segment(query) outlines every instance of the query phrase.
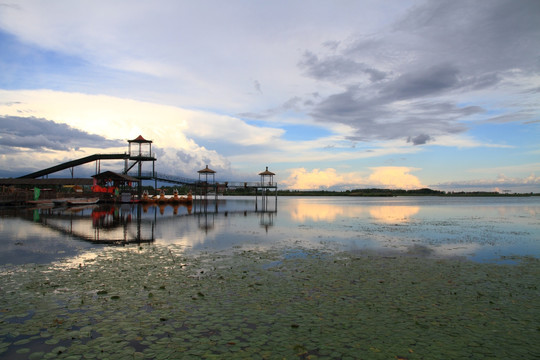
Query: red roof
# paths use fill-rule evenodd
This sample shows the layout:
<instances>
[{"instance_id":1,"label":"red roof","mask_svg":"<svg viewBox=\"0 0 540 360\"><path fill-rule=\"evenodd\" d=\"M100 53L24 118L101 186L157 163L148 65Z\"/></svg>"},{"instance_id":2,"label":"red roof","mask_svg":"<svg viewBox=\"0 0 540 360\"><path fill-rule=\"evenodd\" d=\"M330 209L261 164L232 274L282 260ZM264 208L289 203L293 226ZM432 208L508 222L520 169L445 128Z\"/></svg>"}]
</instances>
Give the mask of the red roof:
<instances>
[{"instance_id":1,"label":"red roof","mask_svg":"<svg viewBox=\"0 0 540 360\"><path fill-rule=\"evenodd\" d=\"M128 140L128 142L145 143L152 143L152 141L151 140L147 140L142 137L142 135L139 135L138 137L132 140Z\"/></svg>"}]
</instances>

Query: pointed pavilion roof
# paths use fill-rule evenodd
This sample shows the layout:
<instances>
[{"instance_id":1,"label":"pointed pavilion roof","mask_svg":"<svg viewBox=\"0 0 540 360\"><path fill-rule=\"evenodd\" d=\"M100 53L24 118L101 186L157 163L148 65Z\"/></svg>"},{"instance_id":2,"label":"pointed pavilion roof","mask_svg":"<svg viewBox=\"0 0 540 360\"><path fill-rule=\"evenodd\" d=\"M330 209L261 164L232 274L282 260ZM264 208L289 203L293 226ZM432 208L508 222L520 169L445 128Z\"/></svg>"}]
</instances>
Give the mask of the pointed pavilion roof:
<instances>
[{"instance_id":1,"label":"pointed pavilion roof","mask_svg":"<svg viewBox=\"0 0 540 360\"><path fill-rule=\"evenodd\" d=\"M207 167L198 171L199 174L203 173L212 174L217 172L213 170L208 167L208 165L205 166Z\"/></svg>"},{"instance_id":2,"label":"pointed pavilion roof","mask_svg":"<svg viewBox=\"0 0 540 360\"><path fill-rule=\"evenodd\" d=\"M265 171L264 171L260 173L259 174L259 175L264 176L264 175L268 175L272 176L276 174L272 172L271 173L268 169L268 166L267 166Z\"/></svg>"},{"instance_id":3,"label":"pointed pavilion roof","mask_svg":"<svg viewBox=\"0 0 540 360\"><path fill-rule=\"evenodd\" d=\"M147 140L142 137L142 135L139 135L138 137L132 140L128 140L128 142L143 143L152 143L152 141L151 140Z\"/></svg>"}]
</instances>

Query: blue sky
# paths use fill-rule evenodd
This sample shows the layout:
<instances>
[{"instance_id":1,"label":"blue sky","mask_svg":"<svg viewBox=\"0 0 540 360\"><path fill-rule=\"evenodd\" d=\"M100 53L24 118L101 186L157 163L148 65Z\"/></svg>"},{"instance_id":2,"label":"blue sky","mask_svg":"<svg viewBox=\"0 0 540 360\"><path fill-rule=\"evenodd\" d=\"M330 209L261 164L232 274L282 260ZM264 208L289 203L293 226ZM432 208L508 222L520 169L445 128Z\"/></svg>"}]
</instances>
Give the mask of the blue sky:
<instances>
[{"instance_id":1,"label":"blue sky","mask_svg":"<svg viewBox=\"0 0 540 360\"><path fill-rule=\"evenodd\" d=\"M443 190L511 190L515 192L540 191L540 4L537 0L425 1L388 0L284 1L212 1L59 1L0 1L0 177L18 176L69 160L96 153L126 152L128 140L140 135L153 141L159 172L196 178L196 171L207 165L217 171L216 180L256 180L267 165L282 188L300 189L411 188L426 187ZM91 165L76 171L89 176L95 168ZM119 171L123 164L111 163L103 166Z\"/></svg>"}]
</instances>

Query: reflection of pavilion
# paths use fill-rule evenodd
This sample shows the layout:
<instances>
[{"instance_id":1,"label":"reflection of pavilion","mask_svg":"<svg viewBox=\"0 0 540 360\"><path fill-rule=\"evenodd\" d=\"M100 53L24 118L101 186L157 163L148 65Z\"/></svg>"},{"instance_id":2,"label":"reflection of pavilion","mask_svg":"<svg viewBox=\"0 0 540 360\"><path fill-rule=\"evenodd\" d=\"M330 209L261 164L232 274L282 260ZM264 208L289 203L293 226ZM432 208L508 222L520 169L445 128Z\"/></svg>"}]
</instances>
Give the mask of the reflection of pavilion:
<instances>
[{"instance_id":1,"label":"reflection of pavilion","mask_svg":"<svg viewBox=\"0 0 540 360\"><path fill-rule=\"evenodd\" d=\"M140 243L154 242L154 223L147 221L143 221L140 216L136 216L134 223L133 220L132 207L128 205L118 207L111 205L106 206L97 206L82 208L75 211L69 208L60 210L50 209L42 210L39 217L41 224L49 228L78 239L88 241L94 243L119 245L117 244Z\"/></svg>"},{"instance_id":2,"label":"reflection of pavilion","mask_svg":"<svg viewBox=\"0 0 540 360\"><path fill-rule=\"evenodd\" d=\"M259 219L259 223L261 227L265 228L266 232L268 232L269 228L273 226L274 226L274 216L275 212L271 212L267 211L265 212L260 212L258 213Z\"/></svg>"},{"instance_id":3,"label":"reflection of pavilion","mask_svg":"<svg viewBox=\"0 0 540 360\"><path fill-rule=\"evenodd\" d=\"M215 177L216 171L210 169L207 164L205 168L198 171L199 179L196 185L195 196L196 199L198 194L200 202L199 211L206 213L208 205L208 196L211 191L213 191L215 196L216 206L217 211L217 205L218 187L215 181ZM208 180L210 176L210 181Z\"/></svg>"},{"instance_id":4,"label":"reflection of pavilion","mask_svg":"<svg viewBox=\"0 0 540 360\"><path fill-rule=\"evenodd\" d=\"M274 196L275 194L275 205L274 209L277 210L277 185L274 184L273 179L274 173L268 170L268 165L265 171L258 174L261 178L260 184L255 188L256 200L255 204L256 206L256 211L258 207L258 191L260 187L261 193L261 203L262 211L268 211L268 196L270 192L270 189L275 188Z\"/></svg>"},{"instance_id":5,"label":"reflection of pavilion","mask_svg":"<svg viewBox=\"0 0 540 360\"><path fill-rule=\"evenodd\" d=\"M205 212L203 213L199 213L197 214L198 222L198 228L206 233L214 228L214 214L212 213Z\"/></svg>"},{"instance_id":6,"label":"reflection of pavilion","mask_svg":"<svg viewBox=\"0 0 540 360\"><path fill-rule=\"evenodd\" d=\"M233 204L232 208L227 206L227 200L222 199L213 203L213 200L207 200L211 206L204 206L199 204L199 206L193 206L193 212L191 207L188 208L187 213L178 214L174 212L171 214L170 208L167 212L167 206L161 207L158 214L158 206L151 206L144 213L151 213L153 208L156 226L162 223L184 219L187 221L194 218L196 219L196 224L198 229L206 233L216 228L216 220L220 217L233 217L237 216L246 217L250 215L256 215L259 220L259 225L267 230L274 225L274 217L277 212L275 209L265 211L257 208L248 210L247 208L238 209ZM229 200L234 204L236 200Z\"/></svg>"},{"instance_id":7,"label":"reflection of pavilion","mask_svg":"<svg viewBox=\"0 0 540 360\"><path fill-rule=\"evenodd\" d=\"M197 226L200 231L207 233L213 230L219 224L216 220L219 216L228 217L257 215L259 225L267 230L274 225L274 215L278 211L257 209L248 210L242 206L238 207L233 199L230 207L225 200L218 200L216 204L205 211L192 211L191 205L179 205L180 211L171 205L161 206L156 205L148 207L141 204L133 205L134 204L89 206L78 208L62 208L36 209L32 216L25 216L29 221L38 222L47 227L68 236L93 243L99 244L122 245L132 243L136 244L154 242L158 226L165 228L178 226L182 219ZM218 202L222 206L221 210L218 206Z\"/></svg>"}]
</instances>

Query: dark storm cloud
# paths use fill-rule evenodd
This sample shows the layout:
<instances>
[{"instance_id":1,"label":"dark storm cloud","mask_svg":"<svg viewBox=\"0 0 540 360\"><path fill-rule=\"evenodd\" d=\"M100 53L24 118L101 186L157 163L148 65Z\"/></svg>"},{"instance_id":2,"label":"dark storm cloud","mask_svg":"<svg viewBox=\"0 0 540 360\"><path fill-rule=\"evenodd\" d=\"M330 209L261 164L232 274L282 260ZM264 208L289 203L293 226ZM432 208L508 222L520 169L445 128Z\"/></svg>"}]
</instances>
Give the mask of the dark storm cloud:
<instances>
[{"instance_id":1,"label":"dark storm cloud","mask_svg":"<svg viewBox=\"0 0 540 360\"><path fill-rule=\"evenodd\" d=\"M319 103L311 115L320 122L329 121L337 122L351 126L355 130L347 137L351 140L361 141L403 139L415 138L421 135L426 135L431 140L438 135L454 134L466 131L467 127L460 123L458 119L474 114L480 113L484 111L481 107L475 106L459 107L450 102L415 101L407 105L407 110L403 111L400 107L393 106L393 101L389 101L382 97L365 98L362 89L351 87L342 93L333 95ZM411 142L416 145L420 142Z\"/></svg>"},{"instance_id":2,"label":"dark storm cloud","mask_svg":"<svg viewBox=\"0 0 540 360\"><path fill-rule=\"evenodd\" d=\"M346 43L338 41L323 43L324 53L330 48L332 55L320 55L313 51L306 51L298 66L307 76L342 86L344 90L321 99L313 105L311 114L316 121L342 123L352 127L351 140L379 140L404 139L416 146L435 140L437 136L464 132L468 128L462 124L468 116L485 112L480 105L460 106L455 100L460 94L467 102L467 93L502 85L511 81L515 73L537 75L540 71L540 0L501 1L458 1L431 1L413 8L387 31L367 36L360 35ZM509 114L490 119L494 121L531 120L534 115L522 113L518 116Z\"/></svg>"},{"instance_id":3,"label":"dark storm cloud","mask_svg":"<svg viewBox=\"0 0 540 360\"><path fill-rule=\"evenodd\" d=\"M438 65L430 68L405 74L392 81L386 83L384 87L380 93L390 101L400 100L420 97L434 95L446 90L450 89L456 86L458 82L458 76L459 70L451 65Z\"/></svg>"},{"instance_id":4,"label":"dark storm cloud","mask_svg":"<svg viewBox=\"0 0 540 360\"><path fill-rule=\"evenodd\" d=\"M431 138L429 135L423 134L421 134L413 138L409 137L407 141L407 142L412 143L415 145L421 145L425 144L432 139Z\"/></svg>"},{"instance_id":5,"label":"dark storm cloud","mask_svg":"<svg viewBox=\"0 0 540 360\"><path fill-rule=\"evenodd\" d=\"M47 150L67 151L76 150L82 147L99 148L103 148L126 145L123 141L108 140L100 136L91 134L71 127L69 125L57 123L53 121L40 118L28 117L4 116L0 116L0 143L2 147L2 152L6 151L10 148L23 148L42 151Z\"/></svg>"},{"instance_id":6,"label":"dark storm cloud","mask_svg":"<svg viewBox=\"0 0 540 360\"><path fill-rule=\"evenodd\" d=\"M471 70L484 71L497 71L516 67L522 69L539 69L540 41L540 23L538 19L540 12L540 2L536 0L521 0L511 1L501 0L479 1L459 0L455 1L428 1L424 5L414 8L400 21L395 24L393 35L405 34L409 40L413 37L425 41L415 46L421 51L427 52L432 51L433 57L462 62L463 66Z\"/></svg>"},{"instance_id":7,"label":"dark storm cloud","mask_svg":"<svg viewBox=\"0 0 540 360\"><path fill-rule=\"evenodd\" d=\"M384 72L370 67L365 64L356 61L350 58L341 56L337 56L321 59L318 56L311 52L307 51L298 65L311 77L321 80L348 80L362 76L369 76L370 81L375 82L383 79L387 76Z\"/></svg>"},{"instance_id":8,"label":"dark storm cloud","mask_svg":"<svg viewBox=\"0 0 540 360\"><path fill-rule=\"evenodd\" d=\"M540 87L534 87L536 88L531 88L526 90L525 92L528 93L537 94L535 93L540 93Z\"/></svg>"}]
</instances>

